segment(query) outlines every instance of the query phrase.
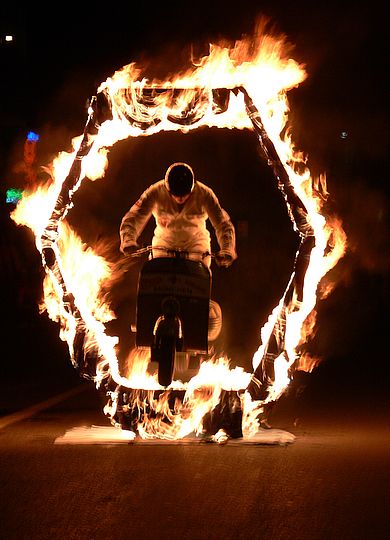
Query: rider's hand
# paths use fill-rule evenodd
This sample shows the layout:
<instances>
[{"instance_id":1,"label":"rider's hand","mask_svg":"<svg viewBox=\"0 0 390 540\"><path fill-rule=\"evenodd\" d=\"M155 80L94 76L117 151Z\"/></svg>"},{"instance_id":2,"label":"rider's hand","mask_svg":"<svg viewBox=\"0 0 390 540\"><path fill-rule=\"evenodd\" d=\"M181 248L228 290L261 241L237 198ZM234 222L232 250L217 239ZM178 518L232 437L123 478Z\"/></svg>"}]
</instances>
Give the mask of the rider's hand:
<instances>
[{"instance_id":1,"label":"rider's hand","mask_svg":"<svg viewBox=\"0 0 390 540\"><path fill-rule=\"evenodd\" d=\"M130 245L132 246L128 246L123 249L123 252L125 256L130 256L134 254L134 253L138 251L139 247L138 245Z\"/></svg>"},{"instance_id":2,"label":"rider's hand","mask_svg":"<svg viewBox=\"0 0 390 540\"><path fill-rule=\"evenodd\" d=\"M233 257L230 255L224 252L220 252L215 255L215 258L216 264L220 267L228 268L233 262Z\"/></svg>"}]
</instances>

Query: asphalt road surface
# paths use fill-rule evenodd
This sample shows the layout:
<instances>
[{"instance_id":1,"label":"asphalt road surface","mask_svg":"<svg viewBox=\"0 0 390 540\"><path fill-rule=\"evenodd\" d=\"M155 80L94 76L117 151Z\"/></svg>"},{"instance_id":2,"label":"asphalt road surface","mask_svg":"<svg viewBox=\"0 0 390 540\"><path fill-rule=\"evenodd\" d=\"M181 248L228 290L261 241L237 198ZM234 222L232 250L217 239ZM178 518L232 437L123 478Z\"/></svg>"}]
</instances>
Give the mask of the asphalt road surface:
<instances>
[{"instance_id":1,"label":"asphalt road surface","mask_svg":"<svg viewBox=\"0 0 390 540\"><path fill-rule=\"evenodd\" d=\"M89 384L75 382L51 397L47 394L41 401L3 412L0 422L1 481L0 534L1 540L88 539L273 539L388 539L390 535L389 491L390 479L390 445L389 416L363 413L355 410L341 416L321 406L304 414L295 426L291 415L281 409L274 417L274 426L295 434L295 442L285 445L276 444L248 445L228 443L223 446L217 444L125 443L55 444L73 428L109 425L96 390Z\"/></svg>"}]
</instances>

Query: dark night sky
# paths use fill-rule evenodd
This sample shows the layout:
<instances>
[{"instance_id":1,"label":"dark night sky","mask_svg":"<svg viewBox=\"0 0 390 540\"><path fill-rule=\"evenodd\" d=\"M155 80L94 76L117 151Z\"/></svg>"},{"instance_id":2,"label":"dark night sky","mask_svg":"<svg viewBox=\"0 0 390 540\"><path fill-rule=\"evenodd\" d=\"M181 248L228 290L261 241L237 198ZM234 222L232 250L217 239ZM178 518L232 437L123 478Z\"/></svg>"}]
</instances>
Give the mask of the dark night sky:
<instances>
[{"instance_id":1,"label":"dark night sky","mask_svg":"<svg viewBox=\"0 0 390 540\"><path fill-rule=\"evenodd\" d=\"M291 111L298 146L308 153L310 166L316 171L326 171L332 209L342 218L350 243L350 252L333 273L339 285L320 311L324 320L317 346L324 357L336 359L329 369L332 375L339 357L349 366L360 354L362 367L367 354L382 355L377 337L385 328L385 304L389 289L388 220L389 201L388 182L389 140L387 130L387 105L385 101L385 8L373 3L292 2L243 1L233 7L231 2L161 3L152 9L151 4L116 6L111 10L76 5L46 11L31 2L25 7L1 8L1 33L16 33L14 45L1 44L1 189L14 180L12 172L20 154L26 132L32 128L42 135L40 158L44 161L68 145L70 138L82 132L86 117L86 103L99 84L120 67L132 61L145 65L154 73L175 71L176 66L187 67L191 49L207 55L208 43L224 38L234 40L252 32L257 16L264 15L295 45L293 57L307 66L308 79L290 95ZM85 188L93 220L101 217L101 205L112 188L110 182L116 174L123 175L123 159L134 176L137 189L150 182L166 161L164 154L174 142L186 158L193 159L211 185L221 192L218 176L225 179L223 201L235 220L258 220L264 232L257 249L264 255L265 263L254 265L249 247L241 247L252 269L249 282L259 279L261 291L249 293L265 305L255 317L265 317L275 301L271 284L275 268L284 264L279 243L268 230L273 210L280 208L278 201L269 203L274 191L260 177L269 174L256 153L255 143L245 138L239 142L231 132L212 143L212 135L195 135L186 142L174 137L157 146L150 141L113 151L113 172L108 174L107 188ZM248 200L259 199L259 208L249 210L243 195L238 198L236 178L252 176L256 179L247 191ZM117 208L107 226L115 232L116 222L129 204L123 202L123 192L118 188L113 203ZM282 216L270 226L286 228L286 237L281 249L287 253L294 248ZM368 322L369 335L364 346L357 339ZM210 144L217 159L205 156ZM238 268L230 276L231 283L241 275ZM287 267L287 276L280 272L281 284L290 275ZM224 158L236 154L233 164ZM348 133L346 140L340 137L342 130ZM231 345L238 348L243 344L238 340Z\"/></svg>"},{"instance_id":2,"label":"dark night sky","mask_svg":"<svg viewBox=\"0 0 390 540\"><path fill-rule=\"evenodd\" d=\"M296 114L300 114L302 144L310 152L312 146L321 161L327 160L328 145L334 143L342 130L347 130L353 140L348 141L364 160L375 162L387 152L386 120L381 103L385 96L384 70L382 57L385 45L384 14L374 3L341 3L244 1L236 9L226 2L198 2L194 4L171 2L154 7L126 4L110 12L84 6L64 10L58 15L32 4L27 7L1 8L2 33L15 31L17 38L12 46L2 45L2 121L11 137L34 127L38 129L48 123L58 126L66 126L75 131L84 119L86 100L95 93L97 86L117 69L132 61L148 66L151 73L175 71L176 65L188 67L191 48L196 53L207 53L209 43L224 38L234 40L252 32L256 18L261 15L269 17L277 31L284 33L295 47L293 57L306 64L309 76L296 96Z\"/></svg>"}]
</instances>

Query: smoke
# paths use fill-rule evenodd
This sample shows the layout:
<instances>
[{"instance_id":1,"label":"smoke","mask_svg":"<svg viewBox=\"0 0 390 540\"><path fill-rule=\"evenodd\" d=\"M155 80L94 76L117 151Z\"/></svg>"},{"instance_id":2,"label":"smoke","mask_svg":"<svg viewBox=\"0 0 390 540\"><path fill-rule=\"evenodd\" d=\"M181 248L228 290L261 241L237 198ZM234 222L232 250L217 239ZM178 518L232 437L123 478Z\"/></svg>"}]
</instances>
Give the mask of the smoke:
<instances>
[{"instance_id":1,"label":"smoke","mask_svg":"<svg viewBox=\"0 0 390 540\"><path fill-rule=\"evenodd\" d=\"M351 271L355 270L364 271L371 274L386 274L390 268L390 256L388 248L390 244L389 223L389 201L385 193L377 187L372 187L361 179L343 186L335 187L334 196L339 213L342 217L348 240L349 256L348 261Z\"/></svg>"}]
</instances>

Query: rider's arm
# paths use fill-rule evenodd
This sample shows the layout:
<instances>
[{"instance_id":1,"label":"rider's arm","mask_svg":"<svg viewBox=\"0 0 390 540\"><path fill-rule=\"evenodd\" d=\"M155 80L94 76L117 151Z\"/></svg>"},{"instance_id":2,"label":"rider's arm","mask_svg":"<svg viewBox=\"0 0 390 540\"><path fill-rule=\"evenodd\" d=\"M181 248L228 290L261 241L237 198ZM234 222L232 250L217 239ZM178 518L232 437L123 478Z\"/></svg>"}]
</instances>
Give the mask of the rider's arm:
<instances>
[{"instance_id":1,"label":"rider's arm","mask_svg":"<svg viewBox=\"0 0 390 540\"><path fill-rule=\"evenodd\" d=\"M120 238L121 242L120 246L120 250L124 253L127 247L137 246L137 240L152 215L154 204L154 192L153 185L146 190L137 201L124 216L122 219L120 227Z\"/></svg>"},{"instance_id":2,"label":"rider's arm","mask_svg":"<svg viewBox=\"0 0 390 540\"><path fill-rule=\"evenodd\" d=\"M214 228L216 236L220 249L220 255L228 255L234 260L237 258L235 229L229 215L221 206L214 192L209 187L206 194L206 210L211 223Z\"/></svg>"}]
</instances>

